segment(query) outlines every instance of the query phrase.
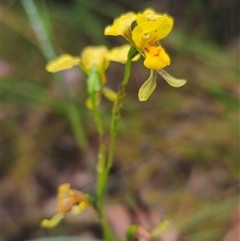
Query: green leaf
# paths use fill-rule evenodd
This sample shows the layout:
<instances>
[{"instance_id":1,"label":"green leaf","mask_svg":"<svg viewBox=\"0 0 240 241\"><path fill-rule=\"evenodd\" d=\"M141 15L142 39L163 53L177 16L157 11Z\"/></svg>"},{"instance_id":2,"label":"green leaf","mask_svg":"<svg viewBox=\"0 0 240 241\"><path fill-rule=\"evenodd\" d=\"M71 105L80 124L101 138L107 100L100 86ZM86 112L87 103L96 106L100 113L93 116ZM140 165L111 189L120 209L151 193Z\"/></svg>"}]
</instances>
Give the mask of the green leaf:
<instances>
[{"instance_id":1,"label":"green leaf","mask_svg":"<svg viewBox=\"0 0 240 241\"><path fill-rule=\"evenodd\" d=\"M42 22L46 32L47 33L49 38L51 37L52 33L52 28L50 15L47 4L45 0L41 0L43 1L34 1L35 4L37 8Z\"/></svg>"},{"instance_id":2,"label":"green leaf","mask_svg":"<svg viewBox=\"0 0 240 241\"><path fill-rule=\"evenodd\" d=\"M73 237L63 236L59 236L57 237L52 237L42 238L27 240L25 241L100 241L102 240L89 238Z\"/></svg>"}]
</instances>

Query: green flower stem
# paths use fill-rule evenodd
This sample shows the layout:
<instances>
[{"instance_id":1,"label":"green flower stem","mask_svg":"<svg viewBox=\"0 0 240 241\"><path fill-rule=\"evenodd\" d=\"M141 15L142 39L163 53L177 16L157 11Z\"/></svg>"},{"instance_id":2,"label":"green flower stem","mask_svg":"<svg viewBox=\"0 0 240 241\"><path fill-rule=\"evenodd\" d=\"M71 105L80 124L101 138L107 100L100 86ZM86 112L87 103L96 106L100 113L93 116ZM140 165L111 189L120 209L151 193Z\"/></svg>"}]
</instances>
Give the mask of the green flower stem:
<instances>
[{"instance_id":1,"label":"green flower stem","mask_svg":"<svg viewBox=\"0 0 240 241\"><path fill-rule=\"evenodd\" d=\"M90 96L92 104L92 109L94 118L97 128L99 139L99 143L97 171L97 193L98 201L103 200L102 195L102 183L104 179L104 172L106 160L106 156L105 154L106 150L105 145L103 138L103 132L104 134L103 127L101 118L96 102L96 97L95 92L93 93L91 93ZM100 216L102 216L101 211L101 207L99 210ZM100 207L102 206L101 204Z\"/></svg>"},{"instance_id":2,"label":"green flower stem","mask_svg":"<svg viewBox=\"0 0 240 241\"><path fill-rule=\"evenodd\" d=\"M101 224L103 231L105 240L108 241L114 241L115 239L112 233L105 216L104 211L103 193L102 192L104 184L103 182L105 173L106 159L106 148L103 137L104 133L104 131L101 118L98 107L96 101L96 91L90 91L90 97L92 105L92 109L94 118L97 128L99 139L98 161L97 168L97 201L96 210L98 214L99 220ZM97 78L98 75L94 75L94 70L92 76L94 76Z\"/></svg>"},{"instance_id":3,"label":"green flower stem","mask_svg":"<svg viewBox=\"0 0 240 241\"><path fill-rule=\"evenodd\" d=\"M30 23L34 31L37 38L43 55L47 61L51 61L52 59L56 58L56 54L47 33L45 26L39 13L37 7L34 2L35 1L29 0L20 0L23 6L28 17ZM66 90L67 89L65 85L64 80L61 74L54 74L54 78L60 87L65 99L65 110L69 121L75 136L77 143L81 148L85 149L87 146L87 141L85 132L82 126L82 122L78 107L76 106L75 101L71 98Z\"/></svg>"},{"instance_id":4,"label":"green flower stem","mask_svg":"<svg viewBox=\"0 0 240 241\"><path fill-rule=\"evenodd\" d=\"M94 93L90 95L91 100L93 109L92 107L94 118L97 128L98 133L100 140L102 139L103 133L103 127L101 118L98 107L96 103L96 97L95 93ZM99 142L101 143L101 141Z\"/></svg>"},{"instance_id":5,"label":"green flower stem","mask_svg":"<svg viewBox=\"0 0 240 241\"><path fill-rule=\"evenodd\" d=\"M104 213L104 195L105 195L109 172L112 166L115 149L117 132L118 121L120 117L120 111L123 104L123 100L125 95L125 88L129 80L131 68L131 61L135 54L131 54L132 52L130 49L127 62L125 66L125 72L123 80L120 86L117 94L117 98L114 103L112 111L112 115L110 131L110 143L108 157L106 163L105 151L105 147L102 142L100 145L98 159L98 166L97 170L98 174L98 185L97 189L98 197L98 210L101 223L103 228L105 240L108 241L114 241L115 239L107 222Z\"/></svg>"},{"instance_id":6,"label":"green flower stem","mask_svg":"<svg viewBox=\"0 0 240 241\"><path fill-rule=\"evenodd\" d=\"M113 163L113 159L114 155L116 142L117 130L118 121L120 117L120 112L123 104L123 100L125 95L125 88L129 80L131 68L131 58L128 58L128 59L125 66L125 72L124 77L117 94L117 98L114 104L112 111L111 127L110 132L110 144L106 171L108 172L106 173L108 177L108 175Z\"/></svg>"},{"instance_id":7,"label":"green flower stem","mask_svg":"<svg viewBox=\"0 0 240 241\"><path fill-rule=\"evenodd\" d=\"M106 157L105 152L106 154L106 148L102 138L100 138L100 143L98 157L97 176L97 210L100 222L103 230L104 236L104 240L109 241L115 241L115 239L110 228L105 216L104 209L104 193L103 193L105 185L106 177L105 167Z\"/></svg>"}]
</instances>

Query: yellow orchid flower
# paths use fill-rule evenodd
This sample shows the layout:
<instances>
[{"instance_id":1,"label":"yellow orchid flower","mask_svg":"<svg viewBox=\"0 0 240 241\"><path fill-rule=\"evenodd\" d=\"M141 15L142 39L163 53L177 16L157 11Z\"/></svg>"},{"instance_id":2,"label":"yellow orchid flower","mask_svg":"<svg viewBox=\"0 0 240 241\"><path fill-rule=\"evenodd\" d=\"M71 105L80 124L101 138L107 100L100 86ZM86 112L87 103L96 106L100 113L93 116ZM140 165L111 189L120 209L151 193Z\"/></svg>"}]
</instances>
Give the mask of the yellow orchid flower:
<instances>
[{"instance_id":1,"label":"yellow orchid flower","mask_svg":"<svg viewBox=\"0 0 240 241\"><path fill-rule=\"evenodd\" d=\"M90 204L85 194L77 190L73 189L70 188L70 184L66 183L61 185L58 190L58 211L61 212L66 213L70 211L75 205L78 205L83 202L84 203L88 206L90 206Z\"/></svg>"},{"instance_id":2,"label":"yellow orchid flower","mask_svg":"<svg viewBox=\"0 0 240 241\"><path fill-rule=\"evenodd\" d=\"M46 70L53 73L56 72L69 69L77 65L88 75L93 67L97 67L99 73L102 79L102 83L106 83L105 72L109 65L109 61L113 61L121 63L126 63L127 59L127 55L131 45L125 43L125 45L118 47L113 48L109 50L104 46L88 46L84 48L79 57L75 57L69 54L64 54L60 56L46 65ZM132 61L137 61L141 55L137 55Z\"/></svg>"},{"instance_id":3,"label":"yellow orchid flower","mask_svg":"<svg viewBox=\"0 0 240 241\"><path fill-rule=\"evenodd\" d=\"M105 31L105 35L111 35L115 36L120 35L124 36L130 43L134 45L143 56L147 58L147 61L144 62L145 67L152 69L159 69L164 67L170 64L170 59L161 46L160 47L159 41L167 36L170 32L172 28L174 19L165 14L163 15L155 13L152 9L147 9L142 13L135 14L131 12L126 14L122 15L114 21L113 25L106 27ZM161 64L150 64L157 61Z\"/></svg>"},{"instance_id":4,"label":"yellow orchid flower","mask_svg":"<svg viewBox=\"0 0 240 241\"><path fill-rule=\"evenodd\" d=\"M70 184L66 183L61 185L58 190L58 200L57 209L58 211L56 215L55 215L50 219L45 219L41 222L41 226L44 228L53 228L57 226L61 221L64 217L65 215L71 211L73 214L77 214L81 212L85 209L91 206L92 206L89 199L91 199L87 195L77 190L73 189L71 189Z\"/></svg>"},{"instance_id":5,"label":"yellow orchid flower","mask_svg":"<svg viewBox=\"0 0 240 241\"><path fill-rule=\"evenodd\" d=\"M96 68L101 81L101 88L97 91L96 96L96 104L99 104L101 99L101 94L111 101L115 100L117 95L114 91L103 85L107 82L105 73L109 65L110 61L113 61L121 63L125 63L127 60L127 55L131 45L125 43L125 45L108 50L106 46L100 45L102 46L88 46L83 49L79 57L75 57L68 54L64 54L60 56L46 65L46 71L54 73L60 71L69 69L77 65L84 71L87 76L89 76L93 68ZM89 97L86 101L87 108L92 109L92 103ZM136 61L140 58L140 54L133 59L133 61Z\"/></svg>"},{"instance_id":6,"label":"yellow orchid flower","mask_svg":"<svg viewBox=\"0 0 240 241\"><path fill-rule=\"evenodd\" d=\"M173 19L165 14L166 15L155 14L154 11L148 9L141 14L139 14L136 21L137 23L136 27L132 30L132 38L137 48L142 52L146 59L144 62L145 67L151 69L160 69L165 67L170 64L170 59L164 50L160 45L159 41L165 37L169 34L172 28L173 24Z\"/></svg>"},{"instance_id":7,"label":"yellow orchid flower","mask_svg":"<svg viewBox=\"0 0 240 241\"><path fill-rule=\"evenodd\" d=\"M164 38L171 32L173 25L173 18L165 14L156 13L153 9L147 9L142 12L138 13L133 13L133 12L122 15L113 22L113 25L106 27L105 31L105 35L112 35L114 36L121 35L125 37L131 45L133 45L144 58L144 66L149 69L157 72L166 80L168 84L174 87L178 87L183 86L187 81L182 79L177 79L166 73L168 72L161 70L170 64L170 58L161 45L160 40ZM147 100L153 91L156 85L156 78L152 71L151 76L142 86L139 91L139 100L143 101Z\"/></svg>"}]
</instances>

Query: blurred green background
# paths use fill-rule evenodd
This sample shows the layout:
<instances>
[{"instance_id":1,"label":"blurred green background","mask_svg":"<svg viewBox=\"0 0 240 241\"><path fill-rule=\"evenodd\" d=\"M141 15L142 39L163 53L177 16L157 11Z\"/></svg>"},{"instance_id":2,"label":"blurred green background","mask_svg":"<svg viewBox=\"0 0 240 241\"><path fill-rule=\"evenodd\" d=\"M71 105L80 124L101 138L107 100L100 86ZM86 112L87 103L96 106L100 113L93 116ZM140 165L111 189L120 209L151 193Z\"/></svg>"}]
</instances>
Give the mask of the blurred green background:
<instances>
[{"instance_id":1,"label":"blurred green background","mask_svg":"<svg viewBox=\"0 0 240 241\"><path fill-rule=\"evenodd\" d=\"M106 202L107 214L114 231L121 240L125 229L123 223L139 223L152 230L162 219L168 219L173 222L174 227L169 232L177 237L173 240L199 241L214 241L225 240L227 233L232 231L236 221L239 185L239 1L235 0L224 1L220 0L164 0L158 1L96 0L26 1L9 0L1 2L1 60L2 121L1 200L2 211L1 224L3 241L20 241L34 238L58 235L89 236L101 238L101 230L94 214L86 212L76 217L69 216L58 228L48 231L40 229L39 224L42 219L51 217L55 212L57 187L67 181L75 188L95 195L95 172L98 140L92 114L85 106L86 92L85 76L77 67L57 75L48 74L45 70L45 65L52 58L63 53L78 55L85 46L106 44L110 48L124 43L124 39L104 36L103 31L117 16L128 11L141 11L148 7L173 16L175 20L174 30L161 42L171 57L171 65L165 69L175 77L188 79L187 85L178 89L170 87L159 75L157 89L147 102L139 103L137 96L138 89L148 77L149 73L144 67L141 61L134 63L120 122L114 166L111 173ZM124 69L122 65L113 63L107 71L108 85L116 90L122 78ZM109 127L111 104L104 99L100 106L105 128ZM161 237L163 241L171 238Z\"/></svg>"}]
</instances>

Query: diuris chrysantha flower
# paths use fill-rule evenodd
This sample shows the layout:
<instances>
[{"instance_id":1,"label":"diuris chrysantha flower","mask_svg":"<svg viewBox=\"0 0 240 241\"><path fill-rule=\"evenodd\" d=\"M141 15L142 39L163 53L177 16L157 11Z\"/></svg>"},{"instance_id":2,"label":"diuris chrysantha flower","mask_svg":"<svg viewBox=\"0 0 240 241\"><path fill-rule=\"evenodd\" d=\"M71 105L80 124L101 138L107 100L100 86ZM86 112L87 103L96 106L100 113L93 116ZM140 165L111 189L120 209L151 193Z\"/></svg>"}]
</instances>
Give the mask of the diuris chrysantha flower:
<instances>
[{"instance_id":1,"label":"diuris chrysantha flower","mask_svg":"<svg viewBox=\"0 0 240 241\"><path fill-rule=\"evenodd\" d=\"M127 55L130 48L130 44L125 44L125 45L118 47L113 48L109 50L104 46L91 46L85 47L81 53L80 57L75 57L69 54L64 54L60 56L56 59L50 62L46 66L46 71L54 73L60 71L69 69L75 66L78 66L88 75L92 68L96 66L100 75L105 77L105 72L109 65L109 61L113 61L121 63L126 63L127 59ZM140 56L136 56L132 61L137 61Z\"/></svg>"},{"instance_id":2,"label":"diuris chrysantha flower","mask_svg":"<svg viewBox=\"0 0 240 241\"><path fill-rule=\"evenodd\" d=\"M131 45L133 45L145 59L144 64L146 68L156 71L173 87L179 87L185 84L187 82L184 80L174 78L161 69L170 64L170 58L161 45L160 40L164 38L169 34L172 29L173 25L173 18L165 14L160 14L151 9L147 9L141 13L136 14L131 12L126 14L122 15L114 21L113 25L106 27L105 31L105 35L111 35L116 36L121 35L127 39ZM139 90L139 100L143 101L147 100L155 88L157 75L152 72L149 78Z\"/></svg>"},{"instance_id":3,"label":"diuris chrysantha flower","mask_svg":"<svg viewBox=\"0 0 240 241\"><path fill-rule=\"evenodd\" d=\"M112 26L108 26L105 30L105 35L121 35L125 37L129 42L135 45L139 52L143 54L146 58L144 62L145 67L152 69L160 69L170 64L170 59L164 50L159 44L159 40L160 40L167 36L170 32L172 28L173 24L173 19L166 14L162 15L156 13L150 9L146 9L143 13L135 14L131 12L126 14L115 20Z\"/></svg>"},{"instance_id":4,"label":"diuris chrysantha flower","mask_svg":"<svg viewBox=\"0 0 240 241\"><path fill-rule=\"evenodd\" d=\"M50 220L46 219L41 222L41 226L45 228L53 228L58 225L65 215L71 211L72 213L77 214L81 212L88 207L93 206L90 202L90 197L83 193L77 190L73 189L70 188L70 184L66 183L67 184L62 184L58 189L58 200L57 209L58 213L51 218Z\"/></svg>"},{"instance_id":5,"label":"diuris chrysantha flower","mask_svg":"<svg viewBox=\"0 0 240 241\"><path fill-rule=\"evenodd\" d=\"M136 23L136 27L133 28L132 33L132 38L137 48L145 55L145 59L144 64L146 68L153 69L160 69L165 67L170 64L170 59L160 44L159 41L167 36L170 32L172 28L173 24L173 19L165 14L163 15L156 14L154 11L148 9L141 14L141 13L137 15Z\"/></svg>"},{"instance_id":6,"label":"diuris chrysantha flower","mask_svg":"<svg viewBox=\"0 0 240 241\"><path fill-rule=\"evenodd\" d=\"M46 71L54 73L60 71L69 69L75 66L79 66L85 73L87 75L89 75L92 69L96 68L101 81L101 86L100 90L96 94L96 102L99 103L101 98L101 94L111 101L114 101L116 98L116 93L112 90L104 85L106 82L106 77L105 73L109 65L110 61L113 61L123 63L127 62L127 55L130 48L130 44L125 44L125 45L108 50L106 46L89 46L83 49L79 58L68 54L64 54L60 56L56 59L50 62L46 66ZM86 104L88 108L92 108L91 100L87 98ZM139 55L132 60L134 61L139 60L137 59L141 56Z\"/></svg>"}]
</instances>

